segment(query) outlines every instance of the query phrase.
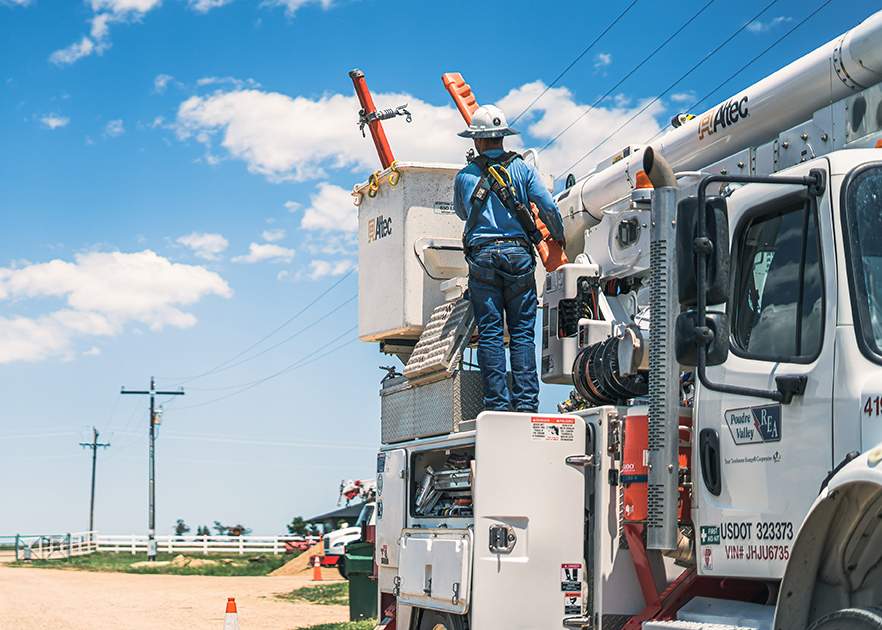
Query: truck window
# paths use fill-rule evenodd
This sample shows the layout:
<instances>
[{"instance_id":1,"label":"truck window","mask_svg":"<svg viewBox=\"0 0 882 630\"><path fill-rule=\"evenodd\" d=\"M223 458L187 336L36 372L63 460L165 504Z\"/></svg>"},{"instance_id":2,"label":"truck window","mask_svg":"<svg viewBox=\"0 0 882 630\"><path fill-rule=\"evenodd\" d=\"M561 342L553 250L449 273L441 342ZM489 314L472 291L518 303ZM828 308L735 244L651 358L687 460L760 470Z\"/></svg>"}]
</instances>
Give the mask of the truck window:
<instances>
[{"instance_id":1,"label":"truck window","mask_svg":"<svg viewBox=\"0 0 882 630\"><path fill-rule=\"evenodd\" d=\"M732 299L732 340L737 350L752 358L774 361L804 362L817 355L821 347L824 301L816 214L810 202L801 196L792 198L751 218L738 233L735 249L734 288Z\"/></svg>"},{"instance_id":2,"label":"truck window","mask_svg":"<svg viewBox=\"0 0 882 630\"><path fill-rule=\"evenodd\" d=\"M882 167L877 165L859 171L851 176L847 185L845 209L848 234L846 241L846 250L848 254L852 296L855 313L855 322L858 338L864 350L872 354L878 362L882 353L882 258L882 234L879 229L882 212Z\"/></svg>"}]
</instances>

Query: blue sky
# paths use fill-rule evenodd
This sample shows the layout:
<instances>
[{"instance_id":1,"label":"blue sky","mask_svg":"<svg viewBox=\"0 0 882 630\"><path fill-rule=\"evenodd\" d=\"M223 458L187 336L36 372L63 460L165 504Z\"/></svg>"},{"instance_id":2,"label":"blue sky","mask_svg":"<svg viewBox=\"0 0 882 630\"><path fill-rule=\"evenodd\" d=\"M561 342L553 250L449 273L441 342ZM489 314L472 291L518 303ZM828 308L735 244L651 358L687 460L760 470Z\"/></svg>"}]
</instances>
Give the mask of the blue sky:
<instances>
[{"instance_id":1,"label":"blue sky","mask_svg":"<svg viewBox=\"0 0 882 630\"><path fill-rule=\"evenodd\" d=\"M645 0L606 3L513 1L493 7L472 2L385 3L374 0L91 0L87 2L0 0L0 212L0 479L0 534L82 531L87 528L91 454L78 446L96 427L113 446L99 453L95 527L104 533L142 533L147 527L147 397L119 396L120 387L145 390L152 374L162 389L185 388L186 394L167 401L157 446L157 531L167 534L178 517L191 526L242 522L259 534L280 533L295 515L311 516L333 508L340 479L371 478L379 435L379 366L394 363L373 345L357 342L356 214L348 191L379 167L372 143L357 131L357 106L348 71L363 69L378 108L408 104L414 123L396 119L385 126L397 159L461 162L469 143L454 134L464 126L439 80L442 72L461 71L481 103L497 103L514 119L605 30L617 21L519 121L513 148L543 147L576 119L580 120L542 152L541 170L563 177L574 162L577 177L623 145L648 141L679 111L701 112L849 29L879 7L868 1L658 3ZM551 411L569 390L545 386L541 408ZM730 41L687 76L689 70L731 37Z\"/></svg>"}]
</instances>

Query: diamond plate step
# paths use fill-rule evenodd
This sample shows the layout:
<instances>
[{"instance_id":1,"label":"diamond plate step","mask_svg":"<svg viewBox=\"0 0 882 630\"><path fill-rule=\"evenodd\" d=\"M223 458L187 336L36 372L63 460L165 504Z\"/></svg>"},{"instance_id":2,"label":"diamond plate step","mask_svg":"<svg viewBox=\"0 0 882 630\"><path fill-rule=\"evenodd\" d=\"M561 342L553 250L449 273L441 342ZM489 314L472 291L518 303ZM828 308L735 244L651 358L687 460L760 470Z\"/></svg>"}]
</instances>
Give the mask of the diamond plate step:
<instances>
[{"instance_id":1,"label":"diamond plate step","mask_svg":"<svg viewBox=\"0 0 882 630\"><path fill-rule=\"evenodd\" d=\"M403 375L412 381L419 380L428 382L452 376L457 363L475 330L476 325L470 302L463 297L453 302L447 303L435 308L403 371Z\"/></svg>"}]
</instances>

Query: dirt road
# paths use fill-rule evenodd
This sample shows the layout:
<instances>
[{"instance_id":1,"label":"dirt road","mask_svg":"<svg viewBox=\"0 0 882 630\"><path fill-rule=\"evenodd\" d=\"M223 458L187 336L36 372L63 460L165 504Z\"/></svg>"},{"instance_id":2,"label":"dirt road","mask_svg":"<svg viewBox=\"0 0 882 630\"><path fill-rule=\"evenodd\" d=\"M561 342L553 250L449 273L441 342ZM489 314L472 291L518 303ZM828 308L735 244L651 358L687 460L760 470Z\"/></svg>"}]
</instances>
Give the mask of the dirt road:
<instances>
[{"instance_id":1,"label":"dirt road","mask_svg":"<svg viewBox=\"0 0 882 630\"><path fill-rule=\"evenodd\" d=\"M53 629L58 630L222 630L227 597L236 597L240 630L291 630L316 624L348 620L348 608L343 606L325 606L279 600L273 596L310 584L309 577L219 577L127 574L11 567L0 565L0 625L11 630Z\"/></svg>"}]
</instances>

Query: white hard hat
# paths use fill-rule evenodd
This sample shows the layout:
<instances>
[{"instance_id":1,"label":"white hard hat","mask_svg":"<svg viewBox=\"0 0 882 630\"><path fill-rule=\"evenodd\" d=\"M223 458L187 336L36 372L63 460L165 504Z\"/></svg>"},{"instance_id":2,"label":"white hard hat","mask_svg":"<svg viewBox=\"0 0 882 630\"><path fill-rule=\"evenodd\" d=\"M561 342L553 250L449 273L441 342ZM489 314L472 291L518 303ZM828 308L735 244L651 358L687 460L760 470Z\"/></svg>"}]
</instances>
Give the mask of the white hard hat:
<instances>
[{"instance_id":1,"label":"white hard hat","mask_svg":"<svg viewBox=\"0 0 882 630\"><path fill-rule=\"evenodd\" d=\"M460 137L475 138L493 138L520 134L508 126L504 113L499 108L492 105L486 105L480 107L474 112L468 129L458 134Z\"/></svg>"}]
</instances>

